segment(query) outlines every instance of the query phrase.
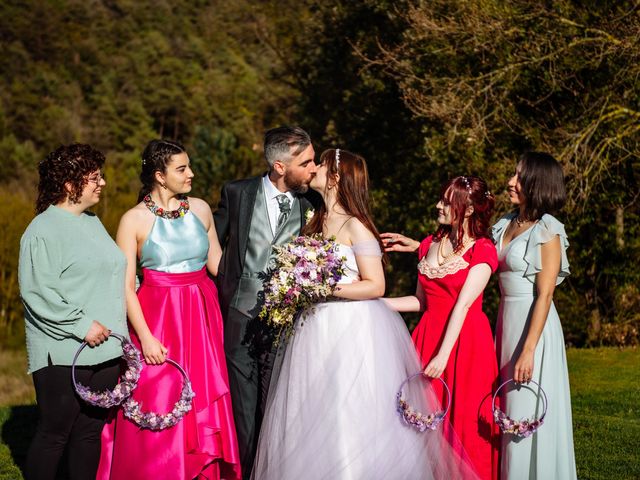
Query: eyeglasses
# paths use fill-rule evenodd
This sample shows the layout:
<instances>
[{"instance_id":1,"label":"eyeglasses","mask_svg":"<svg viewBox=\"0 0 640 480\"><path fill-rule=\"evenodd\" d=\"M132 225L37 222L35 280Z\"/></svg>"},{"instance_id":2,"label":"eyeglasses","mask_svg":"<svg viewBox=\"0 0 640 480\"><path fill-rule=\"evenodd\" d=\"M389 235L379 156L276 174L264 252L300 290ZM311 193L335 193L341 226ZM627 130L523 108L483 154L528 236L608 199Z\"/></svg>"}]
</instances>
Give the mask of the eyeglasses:
<instances>
[{"instance_id":1,"label":"eyeglasses","mask_svg":"<svg viewBox=\"0 0 640 480\"><path fill-rule=\"evenodd\" d=\"M88 177L87 180L90 183L99 184L101 180L106 180L106 176L103 172L99 172L96 174L94 174Z\"/></svg>"}]
</instances>

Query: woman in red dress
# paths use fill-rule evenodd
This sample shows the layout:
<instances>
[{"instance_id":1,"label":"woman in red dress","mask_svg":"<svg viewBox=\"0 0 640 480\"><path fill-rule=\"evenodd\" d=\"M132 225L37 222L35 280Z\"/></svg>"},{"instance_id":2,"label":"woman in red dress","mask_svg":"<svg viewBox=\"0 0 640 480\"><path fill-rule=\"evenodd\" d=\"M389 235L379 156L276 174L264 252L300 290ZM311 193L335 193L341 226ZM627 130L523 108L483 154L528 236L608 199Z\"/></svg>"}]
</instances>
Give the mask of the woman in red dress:
<instances>
[{"instance_id":1,"label":"woman in red dress","mask_svg":"<svg viewBox=\"0 0 640 480\"><path fill-rule=\"evenodd\" d=\"M423 315L412 336L425 366L424 374L433 378L442 377L451 390L452 400L449 422L481 479L498 479L498 430L492 420L491 395L499 374L490 323L482 310L482 293L497 265L497 253L489 233L489 229L494 200L484 181L477 177L459 176L444 184L437 206L439 229L419 243L397 234L386 234L387 245L395 243L399 248L388 247L388 250L406 251L418 248L418 284L415 296L385 299L390 307L398 311L424 311ZM446 402L446 394L440 382L434 382L433 386Z\"/></svg>"}]
</instances>

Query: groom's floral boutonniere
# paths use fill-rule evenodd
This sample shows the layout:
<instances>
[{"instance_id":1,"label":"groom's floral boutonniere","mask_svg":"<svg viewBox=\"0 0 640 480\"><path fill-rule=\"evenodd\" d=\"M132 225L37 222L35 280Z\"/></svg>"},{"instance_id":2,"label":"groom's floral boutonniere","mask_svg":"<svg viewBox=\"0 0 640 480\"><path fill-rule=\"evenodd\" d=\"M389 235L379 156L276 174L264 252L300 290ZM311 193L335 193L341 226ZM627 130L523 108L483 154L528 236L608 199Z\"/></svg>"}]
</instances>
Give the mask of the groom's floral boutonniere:
<instances>
[{"instance_id":1,"label":"groom's floral boutonniere","mask_svg":"<svg viewBox=\"0 0 640 480\"><path fill-rule=\"evenodd\" d=\"M315 213L315 210L312 208L310 208L305 211L305 216L304 214L305 220L305 224L308 224L311 220L313 217Z\"/></svg>"},{"instance_id":2,"label":"groom's floral boutonniere","mask_svg":"<svg viewBox=\"0 0 640 480\"><path fill-rule=\"evenodd\" d=\"M264 283L264 302L259 318L277 330L276 341L277 343L283 331L289 337L293 332L296 314L300 311L331 296L344 272L344 264L346 260L339 252L334 238L325 239L319 234L308 236L299 236L289 243L281 246L274 246L275 254L275 263Z\"/></svg>"}]
</instances>

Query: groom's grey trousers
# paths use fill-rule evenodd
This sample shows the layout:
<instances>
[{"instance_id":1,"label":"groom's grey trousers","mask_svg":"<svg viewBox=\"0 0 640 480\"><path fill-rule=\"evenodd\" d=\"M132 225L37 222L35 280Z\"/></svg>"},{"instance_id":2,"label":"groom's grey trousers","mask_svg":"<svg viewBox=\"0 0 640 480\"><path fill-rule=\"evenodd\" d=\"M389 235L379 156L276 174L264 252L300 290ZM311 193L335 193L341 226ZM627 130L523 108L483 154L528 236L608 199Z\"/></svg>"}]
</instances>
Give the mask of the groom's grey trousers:
<instances>
[{"instance_id":1,"label":"groom's grey trousers","mask_svg":"<svg viewBox=\"0 0 640 480\"><path fill-rule=\"evenodd\" d=\"M224 342L230 389L233 406L234 419L240 453L243 478L248 479L252 469L260 428L261 422L266 404L266 399L275 355L271 345L272 339L262 334L260 330L252 332L253 327L261 327L257 320L251 318L232 307L229 310L224 329Z\"/></svg>"}]
</instances>

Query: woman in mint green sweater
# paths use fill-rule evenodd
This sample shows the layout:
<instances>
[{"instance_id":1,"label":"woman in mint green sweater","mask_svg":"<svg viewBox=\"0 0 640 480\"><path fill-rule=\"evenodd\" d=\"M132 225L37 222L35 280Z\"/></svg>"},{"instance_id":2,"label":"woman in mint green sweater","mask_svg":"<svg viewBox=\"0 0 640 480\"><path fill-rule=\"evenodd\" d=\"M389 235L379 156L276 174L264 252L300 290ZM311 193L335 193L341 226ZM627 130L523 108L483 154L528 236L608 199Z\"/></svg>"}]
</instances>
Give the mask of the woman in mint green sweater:
<instances>
[{"instance_id":1,"label":"woman in mint green sweater","mask_svg":"<svg viewBox=\"0 0 640 480\"><path fill-rule=\"evenodd\" d=\"M100 452L100 435L108 410L89 406L75 394L71 379L71 366L74 355L83 340L93 348L85 348L78 359L76 375L79 382L99 391L114 387L118 380L121 345L116 339L108 340L110 331L126 334L124 283L126 260L97 217L86 210L97 204L106 182L101 172L105 159L102 154L88 145L75 144L60 147L46 157L39 165L39 181L36 208L37 215L26 229L20 243L19 276L20 293L24 304L29 372L33 374L39 415L37 430L27 455L26 479L55 479L61 455L68 448L69 470L72 479L95 478Z\"/></svg>"}]
</instances>

